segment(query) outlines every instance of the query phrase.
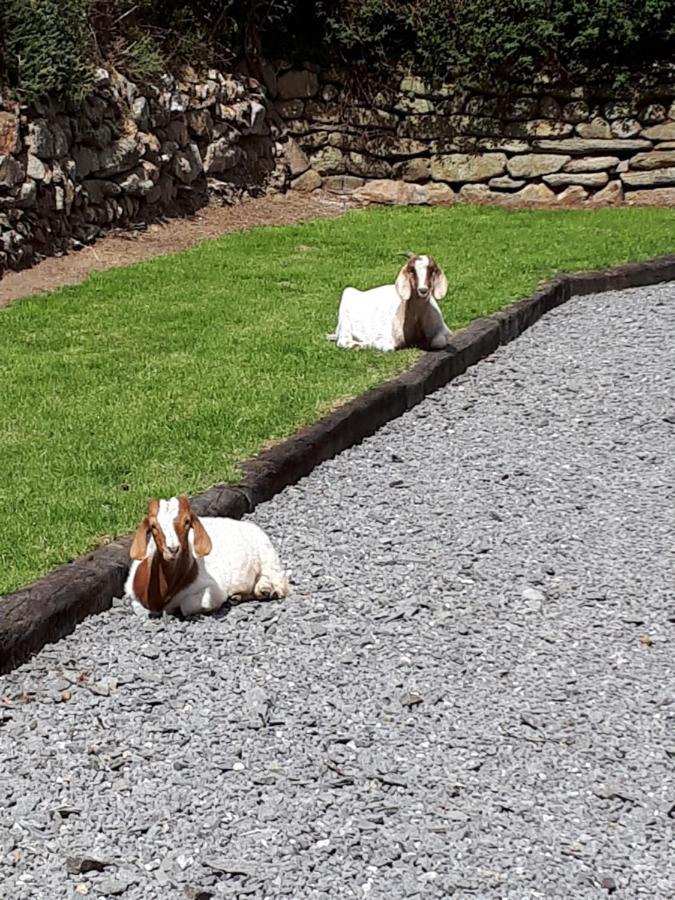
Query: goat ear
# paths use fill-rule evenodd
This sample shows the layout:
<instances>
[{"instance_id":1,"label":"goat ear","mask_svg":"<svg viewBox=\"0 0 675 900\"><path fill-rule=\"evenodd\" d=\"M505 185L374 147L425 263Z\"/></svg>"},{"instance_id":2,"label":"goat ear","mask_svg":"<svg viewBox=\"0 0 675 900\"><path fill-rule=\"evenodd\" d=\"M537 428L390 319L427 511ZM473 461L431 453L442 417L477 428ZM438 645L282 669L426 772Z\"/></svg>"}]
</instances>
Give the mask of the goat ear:
<instances>
[{"instance_id":1,"label":"goat ear","mask_svg":"<svg viewBox=\"0 0 675 900\"><path fill-rule=\"evenodd\" d=\"M194 533L194 552L196 556L202 557L208 555L212 549L212 542L206 530L198 516L192 515L192 526Z\"/></svg>"},{"instance_id":2,"label":"goat ear","mask_svg":"<svg viewBox=\"0 0 675 900\"><path fill-rule=\"evenodd\" d=\"M432 293L435 300L439 301L443 299L447 293L448 289L448 283L447 278L443 270L438 265L436 268L433 279L432 288Z\"/></svg>"},{"instance_id":3,"label":"goat ear","mask_svg":"<svg viewBox=\"0 0 675 900\"><path fill-rule=\"evenodd\" d=\"M149 523L147 515L142 521L135 532L130 551L130 558L133 560L143 560L146 554L147 550Z\"/></svg>"},{"instance_id":4,"label":"goat ear","mask_svg":"<svg viewBox=\"0 0 675 900\"><path fill-rule=\"evenodd\" d=\"M412 292L412 285L407 264L400 270L395 283L395 288L402 301L406 301L410 299Z\"/></svg>"}]
</instances>

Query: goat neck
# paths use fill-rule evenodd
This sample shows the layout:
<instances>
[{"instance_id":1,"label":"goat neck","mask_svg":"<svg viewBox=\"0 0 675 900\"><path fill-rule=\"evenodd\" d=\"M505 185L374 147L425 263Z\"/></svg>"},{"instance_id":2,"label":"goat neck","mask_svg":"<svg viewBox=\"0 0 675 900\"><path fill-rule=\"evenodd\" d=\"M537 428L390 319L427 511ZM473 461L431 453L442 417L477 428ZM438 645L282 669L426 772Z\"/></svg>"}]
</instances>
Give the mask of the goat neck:
<instances>
[{"instance_id":1,"label":"goat neck","mask_svg":"<svg viewBox=\"0 0 675 900\"><path fill-rule=\"evenodd\" d=\"M410 347L419 345L424 335L423 321L428 311L428 298L421 298L415 289L413 290L409 299L402 302L403 312L403 320L402 327L405 346Z\"/></svg>"},{"instance_id":2,"label":"goat neck","mask_svg":"<svg viewBox=\"0 0 675 900\"><path fill-rule=\"evenodd\" d=\"M167 560L156 550L152 554L144 558L139 565L134 578L133 586L134 594L147 609L153 612L161 612L175 595L195 580L198 572L198 564L189 550L182 550L174 560Z\"/></svg>"},{"instance_id":3,"label":"goat neck","mask_svg":"<svg viewBox=\"0 0 675 900\"><path fill-rule=\"evenodd\" d=\"M428 306L431 294L430 271L435 264L430 257L410 255L408 261L402 268L397 277L395 286L401 301L398 313L398 321L403 337L403 346L419 346L424 339L424 320L428 312Z\"/></svg>"}]
</instances>

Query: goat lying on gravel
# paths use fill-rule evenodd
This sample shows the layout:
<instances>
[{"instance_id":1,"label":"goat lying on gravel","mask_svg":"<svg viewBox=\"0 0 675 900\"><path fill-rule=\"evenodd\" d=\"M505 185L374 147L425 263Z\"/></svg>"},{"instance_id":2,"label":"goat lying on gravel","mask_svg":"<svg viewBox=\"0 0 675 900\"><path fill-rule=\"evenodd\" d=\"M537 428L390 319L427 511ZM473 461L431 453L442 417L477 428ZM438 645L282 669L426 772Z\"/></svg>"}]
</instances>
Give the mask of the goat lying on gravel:
<instances>
[{"instance_id":1,"label":"goat lying on gravel","mask_svg":"<svg viewBox=\"0 0 675 900\"><path fill-rule=\"evenodd\" d=\"M445 323L437 302L445 296L448 286L444 272L431 256L407 254L409 258L399 273L395 283L363 291L349 287L343 291L339 307L337 330L327 339L336 341L338 348L367 347L383 351L391 351L414 346L429 350L440 350L448 345L451 334Z\"/></svg>"},{"instance_id":2,"label":"goat lying on gravel","mask_svg":"<svg viewBox=\"0 0 675 900\"><path fill-rule=\"evenodd\" d=\"M150 499L146 514L135 533L130 552L132 562L125 586L125 595L131 598L135 611L155 613L179 609L185 616L218 609L228 599L267 599L287 596L288 582L276 552L264 532L256 524L225 518L199 518L192 512L187 496L164 500Z\"/></svg>"}]
</instances>

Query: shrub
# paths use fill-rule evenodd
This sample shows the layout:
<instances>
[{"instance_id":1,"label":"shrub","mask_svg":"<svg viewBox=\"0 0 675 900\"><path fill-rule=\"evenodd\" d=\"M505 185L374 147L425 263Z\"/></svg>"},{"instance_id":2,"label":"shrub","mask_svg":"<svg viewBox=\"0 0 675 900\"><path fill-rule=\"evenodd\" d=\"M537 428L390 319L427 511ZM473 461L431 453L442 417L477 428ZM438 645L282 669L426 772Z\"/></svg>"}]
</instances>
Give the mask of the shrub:
<instances>
[{"instance_id":1,"label":"shrub","mask_svg":"<svg viewBox=\"0 0 675 900\"><path fill-rule=\"evenodd\" d=\"M21 98L29 100L47 94L55 94L76 99L86 92L91 76L91 49L86 29L86 0L4 0L0 7L0 33L2 37L2 53L7 79Z\"/></svg>"},{"instance_id":2,"label":"shrub","mask_svg":"<svg viewBox=\"0 0 675 900\"><path fill-rule=\"evenodd\" d=\"M114 68L133 78L141 81L152 78L162 72L188 62L213 63L223 43L216 31L225 24L225 15L231 1L191 3L153 0L89 0L89 19L92 31L97 35L97 49L101 62Z\"/></svg>"},{"instance_id":3,"label":"shrub","mask_svg":"<svg viewBox=\"0 0 675 900\"><path fill-rule=\"evenodd\" d=\"M359 66L385 78L394 70L411 69L422 75L443 78L458 69L465 80L486 84L498 79L524 80L541 71L571 79L609 78L616 81L650 73L657 63L672 59L675 48L675 0L505 0L497 7L482 0L195 0L60 0L0 0L0 53L5 59L5 77L27 97L50 92L75 97L86 88L92 63L109 64L140 80L186 63L225 64L237 56L282 58L301 63L308 60Z\"/></svg>"},{"instance_id":4,"label":"shrub","mask_svg":"<svg viewBox=\"0 0 675 900\"><path fill-rule=\"evenodd\" d=\"M540 71L574 79L591 77L614 78L645 74L653 63L671 60L675 46L675 0L504 0L497 16L489 5L476 0L446 4L454 7L456 64L480 81L482 75L523 78Z\"/></svg>"},{"instance_id":5,"label":"shrub","mask_svg":"<svg viewBox=\"0 0 675 900\"><path fill-rule=\"evenodd\" d=\"M497 77L515 80L543 71L562 77L616 76L642 73L654 63L671 60L675 49L675 0L505 0L497 7L482 0L326 0L316 3L314 27L321 29L323 45L350 62L359 62L382 69L400 63L424 75L445 77L451 69L459 68L469 80L484 82Z\"/></svg>"}]
</instances>

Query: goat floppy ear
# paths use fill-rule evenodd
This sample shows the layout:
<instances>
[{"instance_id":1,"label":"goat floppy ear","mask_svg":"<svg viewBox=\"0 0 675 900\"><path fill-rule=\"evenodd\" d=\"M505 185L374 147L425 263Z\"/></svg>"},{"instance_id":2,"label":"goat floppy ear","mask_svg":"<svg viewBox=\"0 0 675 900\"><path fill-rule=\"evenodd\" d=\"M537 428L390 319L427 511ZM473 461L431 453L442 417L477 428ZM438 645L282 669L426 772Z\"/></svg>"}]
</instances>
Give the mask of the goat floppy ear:
<instances>
[{"instance_id":1,"label":"goat floppy ear","mask_svg":"<svg viewBox=\"0 0 675 900\"><path fill-rule=\"evenodd\" d=\"M408 265L407 263L400 271L395 282L395 287L398 294L403 301L406 301L410 299L412 292L412 285Z\"/></svg>"},{"instance_id":2,"label":"goat floppy ear","mask_svg":"<svg viewBox=\"0 0 675 900\"><path fill-rule=\"evenodd\" d=\"M204 526L199 518L193 514L192 519L192 526L194 533L194 552L196 556L202 557L208 555L212 549L212 542Z\"/></svg>"},{"instance_id":3,"label":"goat floppy ear","mask_svg":"<svg viewBox=\"0 0 675 900\"><path fill-rule=\"evenodd\" d=\"M448 283L447 278L443 270L438 266L436 266L432 283L432 294L435 300L439 301L443 299L447 293L448 289Z\"/></svg>"},{"instance_id":4,"label":"goat floppy ear","mask_svg":"<svg viewBox=\"0 0 675 900\"><path fill-rule=\"evenodd\" d=\"M130 551L130 558L133 560L143 560L146 554L147 550L149 523L147 515L142 521L135 532Z\"/></svg>"}]
</instances>

